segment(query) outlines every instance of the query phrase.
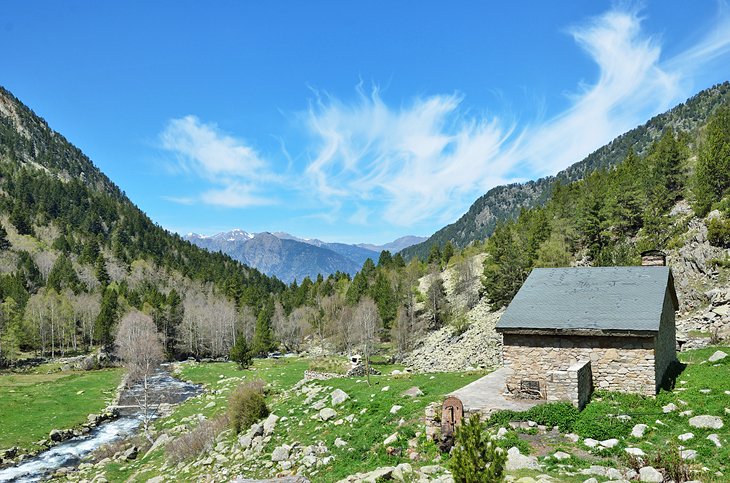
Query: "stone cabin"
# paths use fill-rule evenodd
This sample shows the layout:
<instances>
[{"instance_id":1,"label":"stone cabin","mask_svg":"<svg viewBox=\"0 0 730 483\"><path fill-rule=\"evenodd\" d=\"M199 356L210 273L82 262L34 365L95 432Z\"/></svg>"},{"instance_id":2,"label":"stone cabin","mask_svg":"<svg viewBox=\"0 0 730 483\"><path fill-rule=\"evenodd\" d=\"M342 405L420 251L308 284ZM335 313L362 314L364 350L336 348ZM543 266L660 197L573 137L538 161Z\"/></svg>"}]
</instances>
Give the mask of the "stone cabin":
<instances>
[{"instance_id":1,"label":"stone cabin","mask_svg":"<svg viewBox=\"0 0 730 483\"><path fill-rule=\"evenodd\" d=\"M657 253L645 258L645 266L609 267L536 268L531 273L497 324L496 329L503 337L503 363L509 370L507 389L513 396L546 399L550 401L567 400L582 408L588 400L593 388L650 395L655 395L665 376L668 368L675 359L675 315L678 305L672 273Z\"/></svg>"}]
</instances>

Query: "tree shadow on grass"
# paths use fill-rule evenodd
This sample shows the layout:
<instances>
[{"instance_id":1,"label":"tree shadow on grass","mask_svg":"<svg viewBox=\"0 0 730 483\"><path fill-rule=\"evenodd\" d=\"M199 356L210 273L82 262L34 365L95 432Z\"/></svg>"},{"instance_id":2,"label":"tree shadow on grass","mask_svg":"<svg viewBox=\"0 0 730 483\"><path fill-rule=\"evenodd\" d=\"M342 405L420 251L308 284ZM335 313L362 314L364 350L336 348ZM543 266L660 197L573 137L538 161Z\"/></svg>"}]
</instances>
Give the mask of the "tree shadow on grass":
<instances>
[{"instance_id":1,"label":"tree shadow on grass","mask_svg":"<svg viewBox=\"0 0 730 483\"><path fill-rule=\"evenodd\" d=\"M686 369L687 365L677 360L673 360L670 364L666 371L662 382L660 388L666 391L671 391L675 388L677 379L682 373Z\"/></svg>"}]
</instances>

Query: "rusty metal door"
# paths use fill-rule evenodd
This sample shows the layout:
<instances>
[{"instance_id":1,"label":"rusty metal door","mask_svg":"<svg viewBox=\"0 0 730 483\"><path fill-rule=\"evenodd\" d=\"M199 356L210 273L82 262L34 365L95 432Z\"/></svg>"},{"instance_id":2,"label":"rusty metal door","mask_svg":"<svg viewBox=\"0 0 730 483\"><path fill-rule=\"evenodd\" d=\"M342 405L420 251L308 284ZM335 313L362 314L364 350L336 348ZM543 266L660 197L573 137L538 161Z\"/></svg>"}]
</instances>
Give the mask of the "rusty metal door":
<instances>
[{"instance_id":1,"label":"rusty metal door","mask_svg":"<svg viewBox=\"0 0 730 483\"><path fill-rule=\"evenodd\" d=\"M463 418L463 404L457 397L449 397L444 402L442 407L441 428L442 436L450 436L454 434L456 426L460 424Z\"/></svg>"}]
</instances>

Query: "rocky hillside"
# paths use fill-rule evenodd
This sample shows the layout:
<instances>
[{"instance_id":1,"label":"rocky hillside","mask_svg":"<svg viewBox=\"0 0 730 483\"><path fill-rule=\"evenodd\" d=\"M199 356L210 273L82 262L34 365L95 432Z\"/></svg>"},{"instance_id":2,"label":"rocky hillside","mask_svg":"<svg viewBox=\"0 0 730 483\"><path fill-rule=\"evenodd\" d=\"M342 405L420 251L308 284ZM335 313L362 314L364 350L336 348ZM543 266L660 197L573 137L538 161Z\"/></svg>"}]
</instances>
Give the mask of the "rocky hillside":
<instances>
[{"instance_id":1,"label":"rocky hillside","mask_svg":"<svg viewBox=\"0 0 730 483\"><path fill-rule=\"evenodd\" d=\"M407 258L416 256L424 260L429 254L432 245L437 244L443 246L450 240L456 247L463 247L476 240L481 240L491 235L498 221L517 217L521 209L541 205L549 198L552 186L557 180L563 183L582 179L595 170L614 166L623 160L631 148L639 155L645 154L649 147L668 127L678 132L694 133L705 124L715 110L730 99L730 81L703 91L667 112L654 117L644 124L618 137L608 144L600 148L582 160L555 175L528 182L495 187L474 202L467 212L455 222L439 230L426 241L403 250L402 255Z\"/></svg>"},{"instance_id":2,"label":"rocky hillside","mask_svg":"<svg viewBox=\"0 0 730 483\"><path fill-rule=\"evenodd\" d=\"M703 347L716 340L730 338L730 269L723 267L721 261L730 259L730 250L712 246L707 240L707 222L720 215L714 211L704 219L695 216L686 201L682 200L671 211L671 230L677 230L676 246L667 251L667 262L673 272L680 305L677 315L677 337L685 349ZM461 371L477 368L494 367L500 364L501 338L493 328L504 310L491 311L486 298L481 298L478 303L466 312L470 328L460 335L451 324L427 334L419 343L417 347L403 359L403 363L415 370L428 372ZM481 278L474 278L468 290L457 286L455 266L450 266L438 275L444 282L447 297L452 307L465 307L464 294L468 291L475 292L481 290ZM420 280L419 289L425 295L435 275L427 275ZM474 270L479 271L486 256L482 254L470 258ZM421 306L424 313L428 310Z\"/></svg>"}]
</instances>

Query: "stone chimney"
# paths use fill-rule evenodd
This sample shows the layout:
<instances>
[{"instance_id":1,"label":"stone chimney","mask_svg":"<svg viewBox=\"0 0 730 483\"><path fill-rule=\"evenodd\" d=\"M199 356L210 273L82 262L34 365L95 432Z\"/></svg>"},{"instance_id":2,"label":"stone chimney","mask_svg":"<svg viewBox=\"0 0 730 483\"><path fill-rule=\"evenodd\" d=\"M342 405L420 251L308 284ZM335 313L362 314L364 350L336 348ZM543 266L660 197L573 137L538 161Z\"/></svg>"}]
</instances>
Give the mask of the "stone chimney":
<instances>
[{"instance_id":1,"label":"stone chimney","mask_svg":"<svg viewBox=\"0 0 730 483\"><path fill-rule=\"evenodd\" d=\"M666 266L666 254L659 250L650 250L642 253L641 252L642 266Z\"/></svg>"}]
</instances>

